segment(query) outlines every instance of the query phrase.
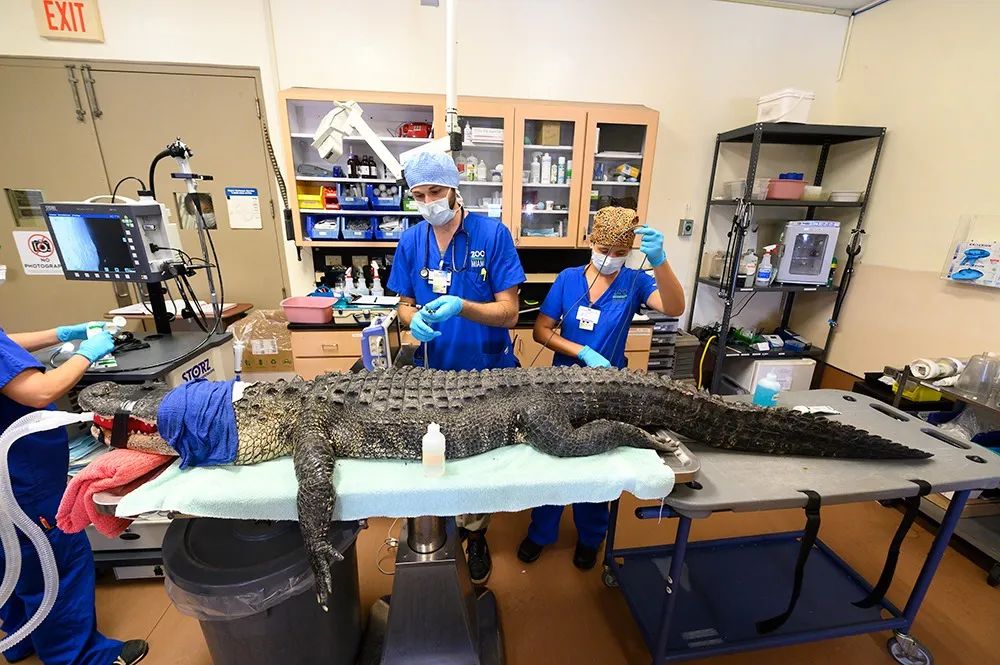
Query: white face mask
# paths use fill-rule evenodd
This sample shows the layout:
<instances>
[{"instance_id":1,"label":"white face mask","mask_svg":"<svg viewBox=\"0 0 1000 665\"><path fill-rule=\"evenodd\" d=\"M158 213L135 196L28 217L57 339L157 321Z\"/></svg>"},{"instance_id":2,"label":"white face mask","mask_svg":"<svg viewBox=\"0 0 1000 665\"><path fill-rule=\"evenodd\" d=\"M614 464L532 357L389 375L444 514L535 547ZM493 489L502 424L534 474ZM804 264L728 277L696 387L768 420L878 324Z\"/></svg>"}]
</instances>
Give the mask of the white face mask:
<instances>
[{"instance_id":1,"label":"white face mask","mask_svg":"<svg viewBox=\"0 0 1000 665\"><path fill-rule=\"evenodd\" d=\"M603 254L594 249L592 253L591 261L595 268L603 275L610 275L619 271L625 264L627 257L614 257Z\"/></svg>"},{"instance_id":2,"label":"white face mask","mask_svg":"<svg viewBox=\"0 0 1000 665\"><path fill-rule=\"evenodd\" d=\"M453 219L455 212L449 205L448 196L432 201L428 203L416 202L417 209L424 218L433 226L441 226L447 223Z\"/></svg>"}]
</instances>

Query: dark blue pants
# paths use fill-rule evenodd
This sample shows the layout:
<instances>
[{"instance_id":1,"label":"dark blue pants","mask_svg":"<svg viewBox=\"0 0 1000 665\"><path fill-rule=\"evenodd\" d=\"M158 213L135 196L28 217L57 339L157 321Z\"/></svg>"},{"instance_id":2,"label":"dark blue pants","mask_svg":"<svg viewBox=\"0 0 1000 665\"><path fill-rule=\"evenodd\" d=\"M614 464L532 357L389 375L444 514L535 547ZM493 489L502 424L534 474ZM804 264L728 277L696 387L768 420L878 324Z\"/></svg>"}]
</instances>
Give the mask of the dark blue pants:
<instances>
[{"instance_id":1,"label":"dark blue pants","mask_svg":"<svg viewBox=\"0 0 1000 665\"><path fill-rule=\"evenodd\" d=\"M92 550L85 534L66 534L56 528L46 532L55 554L59 576L59 588L54 607L44 621L24 640L3 654L9 660L17 660L29 656L34 652L45 665L110 665L121 652L122 643L105 637L96 629L95 594L95 576ZM25 624L41 603L44 590L44 582L38 557L34 547L28 543L21 546L22 570L13 594L0 610L4 633L10 634ZM0 555L0 572L5 562Z\"/></svg>"},{"instance_id":2,"label":"dark blue pants","mask_svg":"<svg viewBox=\"0 0 1000 665\"><path fill-rule=\"evenodd\" d=\"M605 538L609 524L609 507L606 503L573 503L573 515L578 534L579 543L590 548L597 549ZM527 536L538 545L548 545L554 543L558 537L559 526L564 506L543 506L533 509L531 522Z\"/></svg>"}]
</instances>

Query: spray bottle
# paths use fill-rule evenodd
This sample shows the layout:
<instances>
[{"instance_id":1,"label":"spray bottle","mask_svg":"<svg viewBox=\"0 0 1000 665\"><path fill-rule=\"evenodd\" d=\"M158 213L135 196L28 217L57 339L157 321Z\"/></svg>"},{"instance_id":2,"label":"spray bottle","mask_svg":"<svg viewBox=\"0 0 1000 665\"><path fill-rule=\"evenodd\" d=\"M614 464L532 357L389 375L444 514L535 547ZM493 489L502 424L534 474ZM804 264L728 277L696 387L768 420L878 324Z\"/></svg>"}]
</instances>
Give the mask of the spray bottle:
<instances>
[{"instance_id":1,"label":"spray bottle","mask_svg":"<svg viewBox=\"0 0 1000 665\"><path fill-rule=\"evenodd\" d=\"M757 269L756 286L769 286L773 280L774 273L771 261L771 252L777 248L777 244L769 245L764 248L764 254Z\"/></svg>"},{"instance_id":2,"label":"spray bottle","mask_svg":"<svg viewBox=\"0 0 1000 665\"><path fill-rule=\"evenodd\" d=\"M373 270L373 283L371 291L371 295L378 297L380 296L384 296L384 292L379 275L377 262L373 261L371 265Z\"/></svg>"}]
</instances>

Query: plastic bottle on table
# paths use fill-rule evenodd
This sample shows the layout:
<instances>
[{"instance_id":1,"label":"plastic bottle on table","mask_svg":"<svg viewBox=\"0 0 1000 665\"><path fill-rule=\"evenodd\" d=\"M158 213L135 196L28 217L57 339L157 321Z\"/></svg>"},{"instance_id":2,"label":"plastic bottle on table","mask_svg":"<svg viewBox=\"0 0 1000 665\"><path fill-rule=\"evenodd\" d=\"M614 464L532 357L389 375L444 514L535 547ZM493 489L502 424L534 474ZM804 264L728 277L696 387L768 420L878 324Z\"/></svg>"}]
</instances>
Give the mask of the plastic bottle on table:
<instances>
[{"instance_id":1,"label":"plastic bottle on table","mask_svg":"<svg viewBox=\"0 0 1000 665\"><path fill-rule=\"evenodd\" d=\"M428 424L426 433L422 439L422 463L425 476L430 477L442 477L445 472L445 459L446 441L438 423L432 422Z\"/></svg>"},{"instance_id":2,"label":"plastic bottle on table","mask_svg":"<svg viewBox=\"0 0 1000 665\"><path fill-rule=\"evenodd\" d=\"M753 392L752 403L757 406L764 407L772 407L776 405L777 401L777 397L781 390L781 386L773 372L769 372L765 377L759 380Z\"/></svg>"}]
</instances>

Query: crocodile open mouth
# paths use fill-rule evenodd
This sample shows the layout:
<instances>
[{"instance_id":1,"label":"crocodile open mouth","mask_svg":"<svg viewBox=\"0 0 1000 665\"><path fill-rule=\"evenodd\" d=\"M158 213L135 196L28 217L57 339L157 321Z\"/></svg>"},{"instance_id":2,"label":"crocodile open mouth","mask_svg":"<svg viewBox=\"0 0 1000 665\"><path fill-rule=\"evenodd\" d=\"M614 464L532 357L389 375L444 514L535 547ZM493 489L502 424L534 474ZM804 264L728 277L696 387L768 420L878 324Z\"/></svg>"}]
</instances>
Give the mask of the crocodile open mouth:
<instances>
[{"instance_id":1,"label":"crocodile open mouth","mask_svg":"<svg viewBox=\"0 0 1000 665\"><path fill-rule=\"evenodd\" d=\"M158 431L155 423L151 423L129 415L127 429L128 433L154 434ZM101 415L95 414L93 420L95 424L101 428L109 431L113 429L114 418Z\"/></svg>"}]
</instances>

